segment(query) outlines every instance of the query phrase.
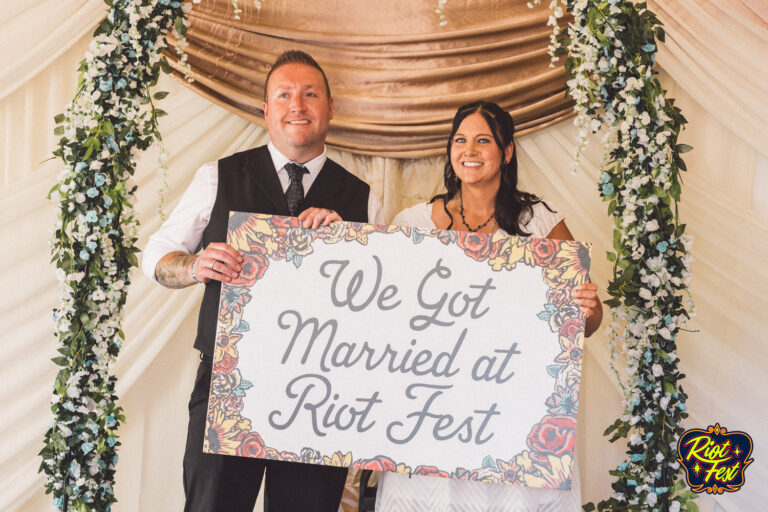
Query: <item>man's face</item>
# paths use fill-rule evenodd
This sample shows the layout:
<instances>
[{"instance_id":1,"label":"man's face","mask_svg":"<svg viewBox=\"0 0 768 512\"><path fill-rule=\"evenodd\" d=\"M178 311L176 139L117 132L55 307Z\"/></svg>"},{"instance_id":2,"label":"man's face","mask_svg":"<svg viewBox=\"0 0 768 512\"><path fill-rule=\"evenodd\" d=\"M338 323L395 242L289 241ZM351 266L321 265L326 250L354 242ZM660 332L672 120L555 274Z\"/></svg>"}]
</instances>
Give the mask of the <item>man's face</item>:
<instances>
[{"instance_id":1,"label":"man's face","mask_svg":"<svg viewBox=\"0 0 768 512\"><path fill-rule=\"evenodd\" d=\"M330 119L333 117L333 101L329 98L321 72L311 66L301 63L288 63L275 70L270 77L266 94L266 101L263 105L264 114L271 140L277 149L287 157L299 163L306 162L322 153Z\"/></svg>"}]
</instances>

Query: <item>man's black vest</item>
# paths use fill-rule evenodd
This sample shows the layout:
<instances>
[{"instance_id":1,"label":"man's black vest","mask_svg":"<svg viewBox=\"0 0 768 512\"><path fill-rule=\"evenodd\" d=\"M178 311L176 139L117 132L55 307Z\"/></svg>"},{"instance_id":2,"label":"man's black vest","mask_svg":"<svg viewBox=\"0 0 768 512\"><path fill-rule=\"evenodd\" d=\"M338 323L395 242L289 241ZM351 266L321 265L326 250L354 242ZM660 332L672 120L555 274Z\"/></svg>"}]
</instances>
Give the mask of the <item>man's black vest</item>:
<instances>
[{"instance_id":1,"label":"man's black vest","mask_svg":"<svg viewBox=\"0 0 768 512\"><path fill-rule=\"evenodd\" d=\"M221 159L218 163L218 181L217 194L209 222L203 233L202 243L204 247L213 242L225 242L229 215L229 211L238 211L289 216L288 206L270 155L266 145ZM334 210L346 221L367 222L367 209L370 190L368 185L328 158L306 195L301 208L320 207ZM198 328L195 347L205 355L212 356L214 350L221 285L220 281L210 281L206 286L198 320Z\"/></svg>"}]
</instances>

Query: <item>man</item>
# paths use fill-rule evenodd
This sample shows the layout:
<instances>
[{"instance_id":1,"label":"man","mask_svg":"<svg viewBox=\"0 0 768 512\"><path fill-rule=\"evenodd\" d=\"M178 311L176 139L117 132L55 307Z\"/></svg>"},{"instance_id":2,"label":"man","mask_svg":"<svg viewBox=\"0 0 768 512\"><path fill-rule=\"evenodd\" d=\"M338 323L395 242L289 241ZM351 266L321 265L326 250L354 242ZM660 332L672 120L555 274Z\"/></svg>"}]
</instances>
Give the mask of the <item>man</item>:
<instances>
[{"instance_id":1,"label":"man","mask_svg":"<svg viewBox=\"0 0 768 512\"><path fill-rule=\"evenodd\" d=\"M348 469L322 466L207 454L202 451L221 282L228 282L237 277L243 260L238 251L225 243L229 210L298 216L305 227L316 228L336 220L383 223L381 206L366 184L326 157L325 142L329 122L333 115L333 103L325 73L311 57L303 52L289 51L279 57L267 75L263 108L271 141L269 145L238 153L201 167L174 212L147 244L142 264L144 273L164 286L177 288L204 282L206 288L199 316L195 348L201 351L201 362L189 405L190 418L184 464L185 511L226 512L252 511L262 477L266 470L265 501L268 511L337 511Z\"/></svg>"}]
</instances>

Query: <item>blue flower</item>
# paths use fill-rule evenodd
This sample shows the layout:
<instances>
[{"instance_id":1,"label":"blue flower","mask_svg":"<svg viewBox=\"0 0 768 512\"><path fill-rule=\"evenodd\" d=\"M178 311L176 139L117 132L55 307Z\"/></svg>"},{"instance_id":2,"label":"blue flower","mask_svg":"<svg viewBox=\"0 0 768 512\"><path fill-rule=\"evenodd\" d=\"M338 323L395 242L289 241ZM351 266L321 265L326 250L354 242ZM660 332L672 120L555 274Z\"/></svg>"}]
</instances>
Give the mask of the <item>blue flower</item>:
<instances>
[{"instance_id":1,"label":"blue flower","mask_svg":"<svg viewBox=\"0 0 768 512\"><path fill-rule=\"evenodd\" d=\"M103 92L108 92L112 90L113 88L113 84L112 79L113 78L109 77L105 80L100 78L99 89Z\"/></svg>"},{"instance_id":2,"label":"blue flower","mask_svg":"<svg viewBox=\"0 0 768 512\"><path fill-rule=\"evenodd\" d=\"M103 185L106 181L106 179L105 175L101 173L97 173L94 178L94 182L95 186L99 187Z\"/></svg>"},{"instance_id":3,"label":"blue flower","mask_svg":"<svg viewBox=\"0 0 768 512\"><path fill-rule=\"evenodd\" d=\"M116 425L116 421L114 415L109 415L106 419L105 425L108 427L112 427L112 426Z\"/></svg>"},{"instance_id":4,"label":"blue flower","mask_svg":"<svg viewBox=\"0 0 768 512\"><path fill-rule=\"evenodd\" d=\"M124 43L128 43L130 40L130 36L127 32L123 32L120 37L121 39Z\"/></svg>"},{"instance_id":5,"label":"blue flower","mask_svg":"<svg viewBox=\"0 0 768 512\"><path fill-rule=\"evenodd\" d=\"M98 217L95 211L93 210L89 210L86 214L85 218L86 222L94 223L98 221Z\"/></svg>"},{"instance_id":6,"label":"blue flower","mask_svg":"<svg viewBox=\"0 0 768 512\"><path fill-rule=\"evenodd\" d=\"M654 44L650 43L646 43L642 48L643 51L646 52L651 52L655 50L656 48L656 46Z\"/></svg>"},{"instance_id":7,"label":"blue flower","mask_svg":"<svg viewBox=\"0 0 768 512\"><path fill-rule=\"evenodd\" d=\"M96 242L94 241L89 241L86 245L86 246L91 253L95 252L95 251L98 246Z\"/></svg>"},{"instance_id":8,"label":"blue flower","mask_svg":"<svg viewBox=\"0 0 768 512\"><path fill-rule=\"evenodd\" d=\"M637 486L637 482L633 479L629 479L628 481L627 479L627 485L630 486Z\"/></svg>"},{"instance_id":9,"label":"blue flower","mask_svg":"<svg viewBox=\"0 0 768 512\"><path fill-rule=\"evenodd\" d=\"M124 77L123 79L122 76L117 82L116 86L117 86L118 89L122 89L126 87L127 86L127 82Z\"/></svg>"},{"instance_id":10,"label":"blue flower","mask_svg":"<svg viewBox=\"0 0 768 512\"><path fill-rule=\"evenodd\" d=\"M128 53L128 55L131 59L135 59L137 56L136 52L134 50L130 50Z\"/></svg>"},{"instance_id":11,"label":"blue flower","mask_svg":"<svg viewBox=\"0 0 768 512\"><path fill-rule=\"evenodd\" d=\"M687 408L686 404L685 404L681 402L677 404L677 406L681 411L685 411Z\"/></svg>"},{"instance_id":12,"label":"blue flower","mask_svg":"<svg viewBox=\"0 0 768 512\"><path fill-rule=\"evenodd\" d=\"M174 1L169 5L173 8L177 8L180 7L180 3L178 1Z\"/></svg>"},{"instance_id":13,"label":"blue flower","mask_svg":"<svg viewBox=\"0 0 768 512\"><path fill-rule=\"evenodd\" d=\"M107 208L108 208L112 205L113 201L111 197L107 196L106 195L103 199L104 206Z\"/></svg>"},{"instance_id":14,"label":"blue flower","mask_svg":"<svg viewBox=\"0 0 768 512\"><path fill-rule=\"evenodd\" d=\"M606 183L610 181L610 176L607 172L603 172L601 176L601 178L600 182L602 183Z\"/></svg>"},{"instance_id":15,"label":"blue flower","mask_svg":"<svg viewBox=\"0 0 768 512\"><path fill-rule=\"evenodd\" d=\"M620 471L624 471L628 469L629 468L629 464L625 461L623 461L619 464L618 469Z\"/></svg>"},{"instance_id":16,"label":"blue flower","mask_svg":"<svg viewBox=\"0 0 768 512\"><path fill-rule=\"evenodd\" d=\"M80 251L79 255L80 259L85 260L87 260L86 261L90 259L90 253L85 249L84 249Z\"/></svg>"},{"instance_id":17,"label":"blue flower","mask_svg":"<svg viewBox=\"0 0 768 512\"><path fill-rule=\"evenodd\" d=\"M121 341L119 340L115 340L113 343L116 348L121 348Z\"/></svg>"},{"instance_id":18,"label":"blue flower","mask_svg":"<svg viewBox=\"0 0 768 512\"><path fill-rule=\"evenodd\" d=\"M118 153L120 151L118 146L117 145L113 136L108 136L106 140L107 145L114 153Z\"/></svg>"},{"instance_id":19,"label":"blue flower","mask_svg":"<svg viewBox=\"0 0 768 512\"><path fill-rule=\"evenodd\" d=\"M672 322L672 318L671 315L666 315L663 319L666 324L670 324Z\"/></svg>"},{"instance_id":20,"label":"blue flower","mask_svg":"<svg viewBox=\"0 0 768 512\"><path fill-rule=\"evenodd\" d=\"M84 454L86 454L92 451L94 447L95 446L91 443L83 443L82 447L81 448Z\"/></svg>"},{"instance_id":21,"label":"blue flower","mask_svg":"<svg viewBox=\"0 0 768 512\"><path fill-rule=\"evenodd\" d=\"M98 195L98 191L96 188L92 187L87 190L86 195L91 198L93 198L97 196Z\"/></svg>"},{"instance_id":22,"label":"blue flower","mask_svg":"<svg viewBox=\"0 0 768 512\"><path fill-rule=\"evenodd\" d=\"M669 245L667 241L661 241L656 245L656 249L660 252L663 253L667 250Z\"/></svg>"},{"instance_id":23,"label":"blue flower","mask_svg":"<svg viewBox=\"0 0 768 512\"><path fill-rule=\"evenodd\" d=\"M118 454L113 455L112 464L117 464L119 460L119 458Z\"/></svg>"},{"instance_id":24,"label":"blue flower","mask_svg":"<svg viewBox=\"0 0 768 512\"><path fill-rule=\"evenodd\" d=\"M62 498L54 498L53 500L53 504L55 508L60 509L63 507L63 502Z\"/></svg>"},{"instance_id":25,"label":"blue flower","mask_svg":"<svg viewBox=\"0 0 768 512\"><path fill-rule=\"evenodd\" d=\"M652 438L653 436L653 432L648 432L645 437L646 440L648 440Z\"/></svg>"},{"instance_id":26,"label":"blue flower","mask_svg":"<svg viewBox=\"0 0 768 512\"><path fill-rule=\"evenodd\" d=\"M641 462L644 458L644 454L632 454L631 453L630 458L633 462Z\"/></svg>"},{"instance_id":27,"label":"blue flower","mask_svg":"<svg viewBox=\"0 0 768 512\"><path fill-rule=\"evenodd\" d=\"M107 439L107 444L111 447L115 446L116 440L114 437L110 436Z\"/></svg>"},{"instance_id":28,"label":"blue flower","mask_svg":"<svg viewBox=\"0 0 768 512\"><path fill-rule=\"evenodd\" d=\"M647 363L650 363L652 359L652 354L650 350L646 350L644 354L645 359Z\"/></svg>"},{"instance_id":29,"label":"blue flower","mask_svg":"<svg viewBox=\"0 0 768 512\"><path fill-rule=\"evenodd\" d=\"M73 474L78 471L79 466L78 462L74 460L70 462L69 468L69 472Z\"/></svg>"},{"instance_id":30,"label":"blue flower","mask_svg":"<svg viewBox=\"0 0 768 512\"><path fill-rule=\"evenodd\" d=\"M83 162L78 162L75 166L75 172L81 172L86 169L87 169L88 165L87 163Z\"/></svg>"},{"instance_id":31,"label":"blue flower","mask_svg":"<svg viewBox=\"0 0 768 512\"><path fill-rule=\"evenodd\" d=\"M614 192L614 186L610 183L605 183L602 188L602 191L603 195L607 195L605 196L612 195Z\"/></svg>"}]
</instances>

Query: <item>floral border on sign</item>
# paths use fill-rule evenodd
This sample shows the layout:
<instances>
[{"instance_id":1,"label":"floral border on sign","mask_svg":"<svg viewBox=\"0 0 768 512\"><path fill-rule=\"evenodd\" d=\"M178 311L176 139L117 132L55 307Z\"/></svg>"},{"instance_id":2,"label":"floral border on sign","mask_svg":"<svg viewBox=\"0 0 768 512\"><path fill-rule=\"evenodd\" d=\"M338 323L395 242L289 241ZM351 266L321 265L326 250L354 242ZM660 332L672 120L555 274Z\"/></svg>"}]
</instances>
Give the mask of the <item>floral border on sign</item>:
<instances>
[{"instance_id":1,"label":"floral border on sign","mask_svg":"<svg viewBox=\"0 0 768 512\"><path fill-rule=\"evenodd\" d=\"M550 51L553 61L564 54L569 96L573 97L581 151L589 134L604 128L604 155L598 188L615 222L613 249L607 256L614 263L613 276L608 288L612 318L609 328L611 340L611 366L624 393L624 413L605 432L612 440L628 439L627 458L612 472L614 495L597 505L599 511L638 510L679 512L697 510L694 493L687 489L676 456L677 441L684 430L681 424L687 414L676 348L677 336L693 313L693 304L688 295L692 242L676 213L681 191L680 172L687 170L681 155L692 148L676 141L686 121L659 83L655 63L658 42L664 42L664 31L657 17L645 5L623 0L551 0L549 25L554 26ZM566 9L574 17L564 33L557 23ZM596 506L590 502L583 509L593 511Z\"/></svg>"},{"instance_id":2,"label":"floral border on sign","mask_svg":"<svg viewBox=\"0 0 768 512\"><path fill-rule=\"evenodd\" d=\"M228 242L243 255L243 270L238 279L222 286L204 451L222 454L400 472L405 473L556 489L570 487L583 341L584 318L573 304L570 294L571 286L586 281L590 259L588 246L577 242L389 226L340 222L316 230L304 229L296 218L234 212L230 216ZM527 449L507 460L485 457L478 468L470 469L459 467L452 471L425 464L413 468L382 455L369 459L354 459L352 452L323 454L307 446L298 454L270 447L259 432L252 430L251 419L242 416L243 398L254 385L240 373L238 344L250 327L243 319L244 308L252 298L252 286L263 277L272 262L284 261L298 268L313 252L313 244L317 239L329 244L345 241L367 245L370 235L399 232L418 244L426 237L434 237L444 244L456 246L468 257L488 264L493 271L510 271L520 264L541 269L543 281L548 287L544 309L537 315L557 336L561 351L546 370L554 382L553 392L543 403L547 413L532 428L526 439Z\"/></svg>"},{"instance_id":3,"label":"floral border on sign","mask_svg":"<svg viewBox=\"0 0 768 512\"><path fill-rule=\"evenodd\" d=\"M53 313L59 355L52 360L59 368L50 405L54 417L46 433L39 471L44 473L46 493L52 493L55 509L82 512L94 510L108 512L116 500L113 490L118 442L117 429L124 419L115 394L116 379L109 371L125 337L121 329L122 311L130 281L129 270L137 264L135 241L137 224L132 205L135 186L130 182L135 168L134 151L143 150L160 138L157 119L165 113L154 106L167 92L150 93L162 70L171 71L162 53L167 47L166 32L175 30L183 68L188 68L183 50L187 25L184 15L191 5L175 0L107 0L106 18L97 28L84 59L80 64L76 94L64 113L57 116L55 134L61 137L54 155L64 164L50 195L60 205L50 244L59 284L60 301Z\"/></svg>"}]
</instances>

